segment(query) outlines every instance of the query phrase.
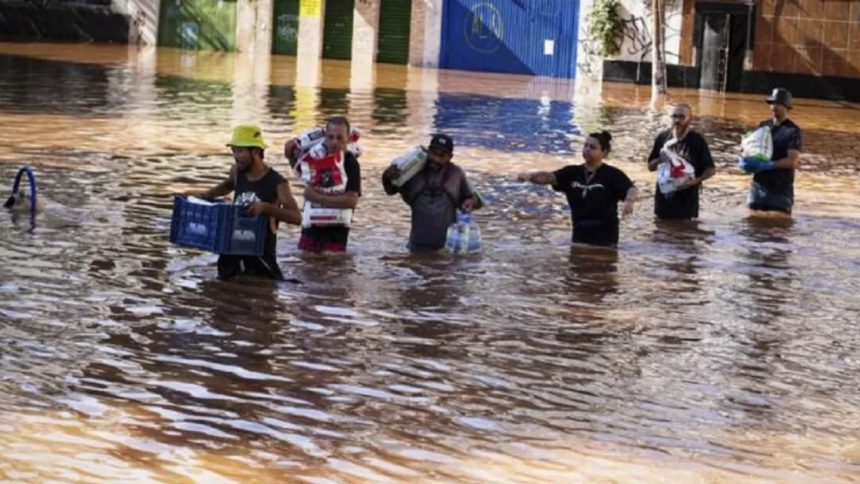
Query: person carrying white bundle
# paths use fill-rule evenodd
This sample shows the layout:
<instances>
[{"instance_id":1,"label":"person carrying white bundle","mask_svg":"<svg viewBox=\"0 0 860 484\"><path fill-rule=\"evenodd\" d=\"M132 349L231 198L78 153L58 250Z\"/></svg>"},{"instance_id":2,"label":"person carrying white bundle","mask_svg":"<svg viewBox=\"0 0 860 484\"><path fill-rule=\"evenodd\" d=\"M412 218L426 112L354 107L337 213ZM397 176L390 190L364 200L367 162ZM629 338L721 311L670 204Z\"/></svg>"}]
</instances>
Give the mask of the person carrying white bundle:
<instances>
[{"instance_id":1,"label":"person carrying white bundle","mask_svg":"<svg viewBox=\"0 0 860 484\"><path fill-rule=\"evenodd\" d=\"M326 144L324 143L315 146L302 156L297 166L301 167L297 171L307 186L312 187L319 193L327 195L338 195L345 191L348 179L345 167L346 158L345 151L337 151L329 153ZM330 208L323 205L306 200L304 204L302 226L306 228L312 227L351 226L352 214L353 210L349 208Z\"/></svg>"},{"instance_id":2,"label":"person carrying white bundle","mask_svg":"<svg viewBox=\"0 0 860 484\"><path fill-rule=\"evenodd\" d=\"M325 137L323 142L304 154L296 166L305 168L299 170L301 176L306 183L304 194L305 204L302 223L303 227L299 244L299 249L310 252L346 252L353 212L358 202L361 192L361 180L360 167L355 155L346 149L352 132L348 119L339 115L328 120L324 129Z\"/></svg>"},{"instance_id":3,"label":"person carrying white bundle","mask_svg":"<svg viewBox=\"0 0 860 484\"><path fill-rule=\"evenodd\" d=\"M301 158L313 149L324 144L326 137L326 125L308 130L285 143L284 152L292 168L301 176L301 167L298 163ZM361 155L362 151L358 142L361 136L360 130L350 127L348 140L346 144L345 150L351 153L357 158Z\"/></svg>"},{"instance_id":4,"label":"person carrying white bundle","mask_svg":"<svg viewBox=\"0 0 860 484\"><path fill-rule=\"evenodd\" d=\"M760 122L759 129L769 130L772 146L771 153L766 158L750 156L741 158L738 166L747 173L754 174L748 197L748 207L752 210L792 214L794 202L794 187L795 171L799 168L802 145L802 129L787 117L793 106L791 93L783 88L776 88L766 100L770 107L773 118Z\"/></svg>"},{"instance_id":5,"label":"person carrying white bundle","mask_svg":"<svg viewBox=\"0 0 860 484\"><path fill-rule=\"evenodd\" d=\"M695 178L695 168L685 159L680 155L670 149L674 140L670 140L660 151L660 156L661 162L657 170L658 177L657 182L659 191L663 194L667 196L675 192L688 186L689 182Z\"/></svg>"},{"instance_id":6,"label":"person carrying white bundle","mask_svg":"<svg viewBox=\"0 0 860 484\"><path fill-rule=\"evenodd\" d=\"M688 104L679 104L674 106L671 112L671 128L660 133L655 140L648 161L649 171L658 171L658 184L655 196L654 212L658 219L694 219L699 217L699 193L702 182L713 176L716 172L715 166L707 142L703 136L691 128L693 118L692 109Z\"/></svg>"},{"instance_id":7,"label":"person carrying white bundle","mask_svg":"<svg viewBox=\"0 0 860 484\"><path fill-rule=\"evenodd\" d=\"M426 159L420 170L411 177L404 177L405 173L395 161L382 175L382 181L385 192L389 195L400 194L405 203L411 207L412 218L409 246L410 251L415 252L437 251L445 247L448 230L457 220L457 210L468 213L483 206L481 199L468 182L464 171L452 161L454 146L453 138L445 134L436 134L432 138L427 150ZM414 168L413 164L401 164L407 172Z\"/></svg>"}]
</instances>

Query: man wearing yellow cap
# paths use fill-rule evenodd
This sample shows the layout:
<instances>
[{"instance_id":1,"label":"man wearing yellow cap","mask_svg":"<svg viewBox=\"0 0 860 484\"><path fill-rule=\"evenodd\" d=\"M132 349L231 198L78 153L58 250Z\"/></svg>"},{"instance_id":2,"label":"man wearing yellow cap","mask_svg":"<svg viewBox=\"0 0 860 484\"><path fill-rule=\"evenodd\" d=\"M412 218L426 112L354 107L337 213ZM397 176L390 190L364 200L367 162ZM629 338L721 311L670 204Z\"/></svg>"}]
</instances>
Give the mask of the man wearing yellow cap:
<instances>
[{"instance_id":1,"label":"man wearing yellow cap","mask_svg":"<svg viewBox=\"0 0 860 484\"><path fill-rule=\"evenodd\" d=\"M266 237L263 256L259 257L253 256L220 255L218 261L219 278L225 279L238 275L253 275L279 279L284 279L276 261L277 229L279 221L300 226L302 219L301 213L285 178L264 162L264 151L267 147L263 139L261 127L254 125L239 125L234 128L232 139L227 145L231 148L235 163L226 179L214 187L204 192L196 194L202 198L217 198L235 191L234 204L246 206L251 215L264 215L269 217L269 230Z\"/></svg>"}]
</instances>

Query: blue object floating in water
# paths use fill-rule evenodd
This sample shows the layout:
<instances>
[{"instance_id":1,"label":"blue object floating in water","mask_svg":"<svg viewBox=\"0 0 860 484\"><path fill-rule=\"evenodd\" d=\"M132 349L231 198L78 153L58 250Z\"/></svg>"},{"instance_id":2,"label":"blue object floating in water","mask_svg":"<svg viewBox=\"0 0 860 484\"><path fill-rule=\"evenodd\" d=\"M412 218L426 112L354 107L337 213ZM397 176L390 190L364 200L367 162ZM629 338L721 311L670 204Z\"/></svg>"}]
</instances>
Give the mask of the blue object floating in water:
<instances>
[{"instance_id":1,"label":"blue object floating in water","mask_svg":"<svg viewBox=\"0 0 860 484\"><path fill-rule=\"evenodd\" d=\"M5 208L12 208L16 203L19 197L19 190L22 177L26 174L30 185L30 205L31 225L30 230L32 230L35 226L36 215L38 210L37 187L35 176L30 166L24 166L19 169L14 181L11 195L4 205Z\"/></svg>"}]
</instances>

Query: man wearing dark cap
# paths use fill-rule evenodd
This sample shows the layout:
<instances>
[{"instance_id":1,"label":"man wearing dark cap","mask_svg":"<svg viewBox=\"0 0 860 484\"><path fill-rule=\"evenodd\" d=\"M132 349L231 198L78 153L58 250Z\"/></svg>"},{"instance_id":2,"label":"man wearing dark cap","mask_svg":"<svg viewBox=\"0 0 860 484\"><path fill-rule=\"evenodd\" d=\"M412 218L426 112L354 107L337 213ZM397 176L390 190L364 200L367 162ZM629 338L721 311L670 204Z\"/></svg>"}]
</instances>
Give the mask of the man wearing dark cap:
<instances>
[{"instance_id":1,"label":"man wearing dark cap","mask_svg":"<svg viewBox=\"0 0 860 484\"><path fill-rule=\"evenodd\" d=\"M772 118L761 123L759 127L767 126L771 130L773 145L773 153L770 161L759 163L742 163L742 168L754 174L753 180L748 200L748 205L751 210L776 211L791 214L794 202L794 186L795 170L800 166L800 154L802 147L802 130L788 118L788 111L792 109L792 97L790 92L783 88L776 88L766 100L772 110Z\"/></svg>"},{"instance_id":2,"label":"man wearing dark cap","mask_svg":"<svg viewBox=\"0 0 860 484\"><path fill-rule=\"evenodd\" d=\"M471 188L462 169L451 162L454 146L452 138L444 134L435 134L428 147L428 156L426 166L413 177L398 187L391 182L400 176L400 171L394 164L383 173L382 180L385 191L388 195L400 194L403 199L412 209L411 228L409 247L412 252L436 251L444 247L448 227L455 222L457 209L468 213L482 206L480 199Z\"/></svg>"}]
</instances>

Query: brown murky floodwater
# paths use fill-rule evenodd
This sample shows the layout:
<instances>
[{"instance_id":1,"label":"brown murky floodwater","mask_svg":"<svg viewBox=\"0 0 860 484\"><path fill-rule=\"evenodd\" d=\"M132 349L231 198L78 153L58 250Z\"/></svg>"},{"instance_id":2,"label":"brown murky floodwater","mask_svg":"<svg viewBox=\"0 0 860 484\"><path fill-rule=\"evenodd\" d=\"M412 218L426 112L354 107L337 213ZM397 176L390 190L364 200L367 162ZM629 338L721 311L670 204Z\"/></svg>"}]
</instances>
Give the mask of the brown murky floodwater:
<instances>
[{"instance_id":1,"label":"brown murky floodwater","mask_svg":"<svg viewBox=\"0 0 860 484\"><path fill-rule=\"evenodd\" d=\"M230 54L129 50L124 47L0 44L0 182L8 184L20 164L34 165L49 209L31 234L25 220L0 212L0 479L7 481L402 481L838 481L860 480L860 176L860 107L800 99L792 116L805 130L806 151L794 220L750 218L743 206L748 178L732 168L738 135L768 113L759 96L673 91L673 98L693 103L721 170L703 192L703 217L695 226L657 226L652 219L653 177L643 168L646 151L663 119L647 109L647 88L606 85L601 92L578 96L568 81L378 66L373 72L335 61L303 68L292 58L276 57L264 64ZM307 257L296 252L297 229L282 228L278 248L283 269L304 285L215 281L215 256L173 247L167 240L172 194L218 181L231 162L223 145L234 122L261 121L271 146L335 113L346 113L364 133L363 194L347 257ZM408 210L398 199L385 197L377 179L390 158L436 131L450 131L458 142L456 159L492 203L478 217L487 250L475 257L412 257L407 254ZM635 216L624 222L618 252L571 248L565 201L548 190L511 181L524 168L551 168L578 161L580 133L601 127L616 134L613 163L627 171L643 191ZM267 153L271 164L289 174L278 148Z\"/></svg>"}]
</instances>

